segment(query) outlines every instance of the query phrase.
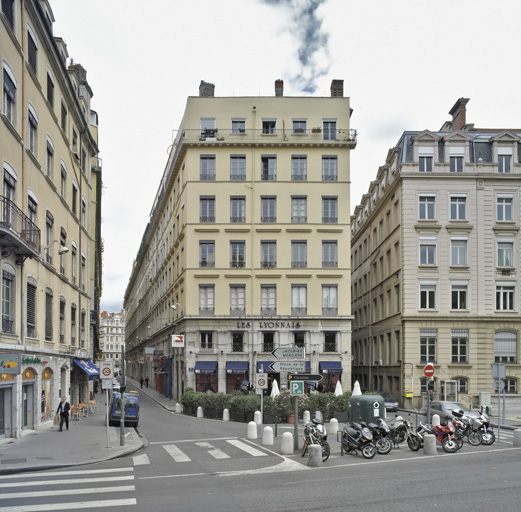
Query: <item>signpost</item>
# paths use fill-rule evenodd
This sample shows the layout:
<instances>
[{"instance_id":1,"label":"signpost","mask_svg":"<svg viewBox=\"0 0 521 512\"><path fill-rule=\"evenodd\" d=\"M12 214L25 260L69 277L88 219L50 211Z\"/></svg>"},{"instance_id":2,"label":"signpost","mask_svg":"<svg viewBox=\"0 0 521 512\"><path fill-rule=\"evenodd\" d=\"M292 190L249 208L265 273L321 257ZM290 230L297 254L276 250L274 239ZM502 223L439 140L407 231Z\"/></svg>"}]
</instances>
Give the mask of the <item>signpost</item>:
<instances>
[{"instance_id":1,"label":"signpost","mask_svg":"<svg viewBox=\"0 0 521 512\"><path fill-rule=\"evenodd\" d=\"M305 347L281 347L274 349L271 353L274 357L278 359L291 360L303 360L305 357Z\"/></svg>"},{"instance_id":2,"label":"signpost","mask_svg":"<svg viewBox=\"0 0 521 512\"><path fill-rule=\"evenodd\" d=\"M255 376L255 386L256 394L260 394L261 400L261 423L263 423L263 394L264 396L263 390L268 388L268 373L256 373Z\"/></svg>"},{"instance_id":3,"label":"signpost","mask_svg":"<svg viewBox=\"0 0 521 512\"><path fill-rule=\"evenodd\" d=\"M298 401L298 397L304 395L304 381L298 380L291 380L290 383L290 393L294 398L294 449L298 451L298 420L299 414Z\"/></svg>"},{"instance_id":4,"label":"signpost","mask_svg":"<svg viewBox=\"0 0 521 512\"><path fill-rule=\"evenodd\" d=\"M270 364L270 368L272 372L278 373L283 372L301 372L305 371L305 361L275 361Z\"/></svg>"},{"instance_id":5,"label":"signpost","mask_svg":"<svg viewBox=\"0 0 521 512\"><path fill-rule=\"evenodd\" d=\"M433 382L433 378L435 373L435 368L433 364L429 362L425 365L423 369L424 375L428 380L427 387L427 422L430 423L431 421L431 404L432 392L431 388L430 383Z\"/></svg>"},{"instance_id":6,"label":"signpost","mask_svg":"<svg viewBox=\"0 0 521 512\"><path fill-rule=\"evenodd\" d=\"M297 380L298 381L316 381L318 382L322 380L322 375L318 374L305 374L301 373L303 374L288 374L288 378L287 376L289 382Z\"/></svg>"},{"instance_id":7,"label":"signpost","mask_svg":"<svg viewBox=\"0 0 521 512\"><path fill-rule=\"evenodd\" d=\"M495 387L497 394L498 420L498 436L497 441L500 442L501 426L501 416L503 417L503 422L505 419L505 389L506 367L506 363L492 363L492 374L494 381ZM502 416L501 414L501 391L503 394L503 407Z\"/></svg>"},{"instance_id":8,"label":"signpost","mask_svg":"<svg viewBox=\"0 0 521 512\"><path fill-rule=\"evenodd\" d=\"M110 441L109 418L109 394L108 390L112 388L112 381L114 373L113 365L113 361L106 361L101 361L100 368L100 374L102 381L102 389L106 389L106 420L107 442L107 448L110 448Z\"/></svg>"}]
</instances>

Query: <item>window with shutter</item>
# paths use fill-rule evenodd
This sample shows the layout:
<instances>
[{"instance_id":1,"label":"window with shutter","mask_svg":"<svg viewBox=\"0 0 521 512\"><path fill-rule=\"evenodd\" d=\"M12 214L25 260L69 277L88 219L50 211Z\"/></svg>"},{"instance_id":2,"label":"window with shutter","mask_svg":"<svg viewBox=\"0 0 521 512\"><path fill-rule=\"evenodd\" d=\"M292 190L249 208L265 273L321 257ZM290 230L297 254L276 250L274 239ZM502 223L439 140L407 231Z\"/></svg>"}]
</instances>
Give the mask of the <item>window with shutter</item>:
<instances>
[{"instance_id":1,"label":"window with shutter","mask_svg":"<svg viewBox=\"0 0 521 512\"><path fill-rule=\"evenodd\" d=\"M36 292L37 288L35 284L27 282L27 313L26 324L27 336L32 338L36 337Z\"/></svg>"},{"instance_id":2,"label":"window with shutter","mask_svg":"<svg viewBox=\"0 0 521 512\"><path fill-rule=\"evenodd\" d=\"M52 341L53 335L53 320L52 315L53 299L53 295L51 290L47 289L46 291L45 304L45 341Z\"/></svg>"}]
</instances>

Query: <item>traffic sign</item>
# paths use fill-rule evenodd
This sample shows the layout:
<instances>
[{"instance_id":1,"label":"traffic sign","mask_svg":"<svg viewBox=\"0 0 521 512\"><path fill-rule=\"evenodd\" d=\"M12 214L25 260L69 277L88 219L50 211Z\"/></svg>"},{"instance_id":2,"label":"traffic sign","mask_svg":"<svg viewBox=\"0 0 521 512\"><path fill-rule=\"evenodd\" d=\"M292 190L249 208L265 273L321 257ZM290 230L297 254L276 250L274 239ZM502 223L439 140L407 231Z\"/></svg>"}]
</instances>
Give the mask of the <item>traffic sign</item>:
<instances>
[{"instance_id":1,"label":"traffic sign","mask_svg":"<svg viewBox=\"0 0 521 512\"><path fill-rule=\"evenodd\" d=\"M266 373L258 373L256 374L255 375L255 387L258 389L268 389L268 374Z\"/></svg>"},{"instance_id":2,"label":"traffic sign","mask_svg":"<svg viewBox=\"0 0 521 512\"><path fill-rule=\"evenodd\" d=\"M318 374L288 374L287 379L288 377L288 381L317 381L317 382L322 380L322 375Z\"/></svg>"},{"instance_id":3,"label":"traffic sign","mask_svg":"<svg viewBox=\"0 0 521 512\"><path fill-rule=\"evenodd\" d=\"M505 387L505 380L501 378L494 378L494 388L496 392L500 393L504 391Z\"/></svg>"},{"instance_id":4,"label":"traffic sign","mask_svg":"<svg viewBox=\"0 0 521 512\"><path fill-rule=\"evenodd\" d=\"M427 363L424 367L423 372L424 370L424 376L429 378L434 376L435 372L435 368L433 364L431 363Z\"/></svg>"},{"instance_id":5,"label":"traffic sign","mask_svg":"<svg viewBox=\"0 0 521 512\"><path fill-rule=\"evenodd\" d=\"M185 342L184 335L180 334L175 334L171 336L171 346L174 348L184 348L185 344Z\"/></svg>"},{"instance_id":6,"label":"traffic sign","mask_svg":"<svg viewBox=\"0 0 521 512\"><path fill-rule=\"evenodd\" d=\"M506 375L506 364L504 363L493 363L492 366L492 374L494 379L505 379Z\"/></svg>"},{"instance_id":7,"label":"traffic sign","mask_svg":"<svg viewBox=\"0 0 521 512\"><path fill-rule=\"evenodd\" d=\"M305 355L305 347L281 347L275 349L271 352L274 357L278 359L291 360L299 360L304 359Z\"/></svg>"},{"instance_id":8,"label":"traffic sign","mask_svg":"<svg viewBox=\"0 0 521 512\"><path fill-rule=\"evenodd\" d=\"M113 365L113 361L102 361L100 365L100 375L102 380L112 380L112 379L114 375Z\"/></svg>"},{"instance_id":9,"label":"traffic sign","mask_svg":"<svg viewBox=\"0 0 521 512\"><path fill-rule=\"evenodd\" d=\"M277 361L271 363L270 366L271 371L276 373L283 372L296 372L305 371L305 361Z\"/></svg>"},{"instance_id":10,"label":"traffic sign","mask_svg":"<svg viewBox=\"0 0 521 512\"><path fill-rule=\"evenodd\" d=\"M295 380L290 382L290 395L293 396L303 396L304 394L304 382L302 381Z\"/></svg>"}]
</instances>

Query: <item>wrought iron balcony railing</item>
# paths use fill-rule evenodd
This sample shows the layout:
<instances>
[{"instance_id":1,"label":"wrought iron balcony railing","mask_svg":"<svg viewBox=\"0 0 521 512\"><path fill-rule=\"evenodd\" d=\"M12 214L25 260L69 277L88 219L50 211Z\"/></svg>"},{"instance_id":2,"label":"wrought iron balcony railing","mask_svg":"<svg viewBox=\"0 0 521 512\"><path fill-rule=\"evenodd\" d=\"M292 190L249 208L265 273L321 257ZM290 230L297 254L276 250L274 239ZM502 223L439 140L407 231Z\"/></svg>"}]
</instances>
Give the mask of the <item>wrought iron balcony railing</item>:
<instances>
[{"instance_id":1,"label":"wrought iron balcony railing","mask_svg":"<svg viewBox=\"0 0 521 512\"><path fill-rule=\"evenodd\" d=\"M40 230L32 220L18 208L14 202L4 196L0 196L0 247L8 249L12 249L13 253L22 256L37 257L40 253L40 243L41 235Z\"/></svg>"}]
</instances>

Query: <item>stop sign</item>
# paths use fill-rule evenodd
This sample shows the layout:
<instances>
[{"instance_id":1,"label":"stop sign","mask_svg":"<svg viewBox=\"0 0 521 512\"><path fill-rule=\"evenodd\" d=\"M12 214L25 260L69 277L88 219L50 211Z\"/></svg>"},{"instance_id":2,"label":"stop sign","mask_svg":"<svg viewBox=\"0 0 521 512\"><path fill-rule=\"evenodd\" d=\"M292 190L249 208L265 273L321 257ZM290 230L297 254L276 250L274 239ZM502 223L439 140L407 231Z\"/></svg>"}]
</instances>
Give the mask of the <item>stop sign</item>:
<instances>
[{"instance_id":1,"label":"stop sign","mask_svg":"<svg viewBox=\"0 0 521 512\"><path fill-rule=\"evenodd\" d=\"M435 372L435 369L433 364L431 363L427 363L424 367L423 372L424 370L424 376L427 377L433 377Z\"/></svg>"}]
</instances>

